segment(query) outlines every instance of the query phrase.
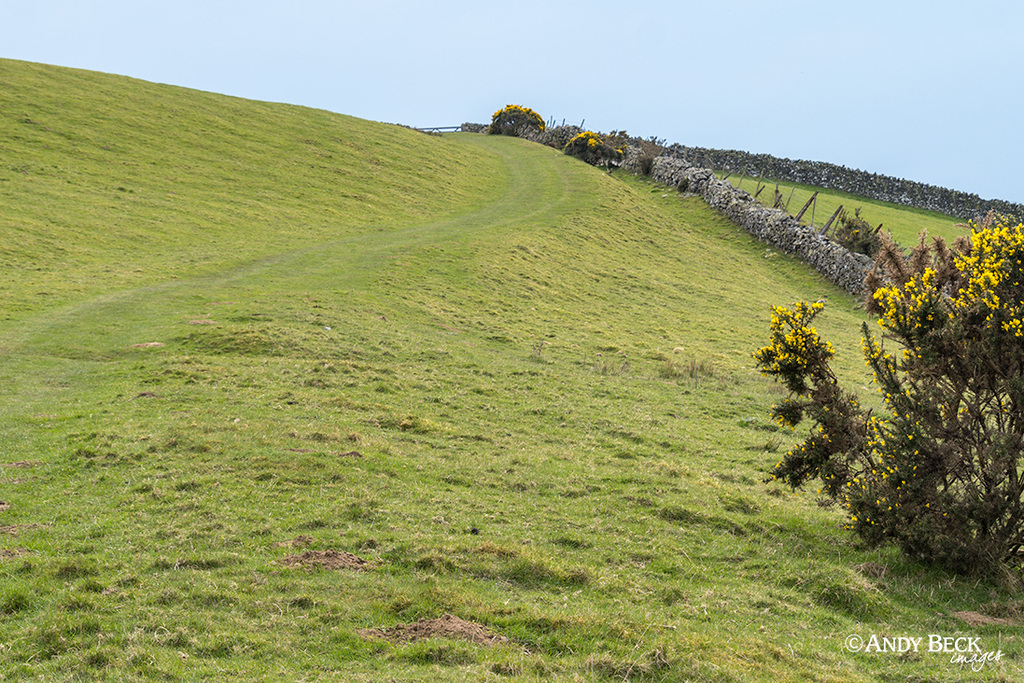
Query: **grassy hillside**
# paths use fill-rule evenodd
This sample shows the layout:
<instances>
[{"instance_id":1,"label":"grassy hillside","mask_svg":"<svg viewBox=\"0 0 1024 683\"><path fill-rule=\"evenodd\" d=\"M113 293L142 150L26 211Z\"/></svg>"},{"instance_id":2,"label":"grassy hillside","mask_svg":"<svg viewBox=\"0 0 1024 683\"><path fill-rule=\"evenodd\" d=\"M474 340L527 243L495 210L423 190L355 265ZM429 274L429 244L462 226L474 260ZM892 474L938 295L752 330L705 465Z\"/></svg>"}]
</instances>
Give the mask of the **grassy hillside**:
<instances>
[{"instance_id":1,"label":"grassy hillside","mask_svg":"<svg viewBox=\"0 0 1024 683\"><path fill-rule=\"evenodd\" d=\"M1023 603L1001 588L924 570L891 552L856 549L836 510L761 481L796 436L773 428L766 411L779 394L752 370L751 352L766 339L769 304L827 298L823 332L835 340L847 379L866 384L859 358L857 303L794 261L751 240L698 201L633 178L607 175L553 150L515 139L468 135L435 137L324 112L246 101L89 73L0 60L0 239L3 285L0 289L0 676L48 679L443 680L1017 680L1021 673L1021 628L1014 623L968 624L956 612L1016 618ZM843 645L849 635L925 636L972 636L1005 656L976 673L940 654L851 653ZM451 638L391 642L366 632L449 614L508 640L489 646Z\"/></svg>"},{"instance_id":2,"label":"grassy hillside","mask_svg":"<svg viewBox=\"0 0 1024 683\"><path fill-rule=\"evenodd\" d=\"M471 156L396 127L385 127L321 111L252 102L89 73L5 61L0 64L3 94L0 124L0 190L5 228L16 231L17 239L3 242L4 288L17 291L19 297L9 302L6 315L118 287L143 285L197 272L214 272L232 263L365 231L380 230L466 210L503 180L488 173L487 155Z\"/></svg>"}]
</instances>

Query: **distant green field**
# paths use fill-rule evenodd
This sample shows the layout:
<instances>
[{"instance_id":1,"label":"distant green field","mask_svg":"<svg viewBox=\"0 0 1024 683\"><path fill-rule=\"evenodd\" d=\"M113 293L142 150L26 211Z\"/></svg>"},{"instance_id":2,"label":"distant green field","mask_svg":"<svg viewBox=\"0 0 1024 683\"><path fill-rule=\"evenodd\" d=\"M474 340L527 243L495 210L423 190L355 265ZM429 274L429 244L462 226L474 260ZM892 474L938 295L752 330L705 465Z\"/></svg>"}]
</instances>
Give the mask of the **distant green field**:
<instances>
[{"instance_id":1,"label":"distant green field","mask_svg":"<svg viewBox=\"0 0 1024 683\"><path fill-rule=\"evenodd\" d=\"M609 175L547 148L517 139L461 134L440 137L300 107L259 103L97 74L0 59L0 678L58 680L438 680L871 681L1020 680L1022 672L1021 599L1005 588L928 570L888 549L857 548L839 513L816 498L763 483L766 472L799 437L771 424L767 409L783 396L755 372L750 354L766 341L771 304L827 299L820 330L836 344L845 381L871 395L859 351L860 305L799 263L755 241L699 201L630 175ZM967 636L1004 655L976 672L940 653L852 652L847 638ZM447 615L478 625L500 641L487 646L452 636L399 642L391 628Z\"/></svg>"},{"instance_id":2,"label":"distant green field","mask_svg":"<svg viewBox=\"0 0 1024 683\"><path fill-rule=\"evenodd\" d=\"M923 231L930 236L940 236L950 242L960 235L969 234L969 229L963 226L965 221L936 212L912 208L805 185L753 178L746 176L728 175L728 182L752 194L758 193L758 201L768 206L773 204L777 184L785 206L791 215L796 215L817 191L817 200L804 214L801 222L822 228L840 206L851 215L859 208L861 215L872 227L882 226L882 230L890 232L900 244L910 246L917 243Z\"/></svg>"}]
</instances>

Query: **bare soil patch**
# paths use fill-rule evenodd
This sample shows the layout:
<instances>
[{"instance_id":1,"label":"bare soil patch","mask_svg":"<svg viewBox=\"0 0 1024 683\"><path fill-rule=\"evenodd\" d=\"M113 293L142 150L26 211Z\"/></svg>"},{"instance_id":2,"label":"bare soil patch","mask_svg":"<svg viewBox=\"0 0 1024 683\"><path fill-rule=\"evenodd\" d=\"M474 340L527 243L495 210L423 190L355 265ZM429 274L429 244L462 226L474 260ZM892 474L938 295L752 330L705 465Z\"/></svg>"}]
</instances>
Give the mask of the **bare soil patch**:
<instances>
[{"instance_id":1,"label":"bare soil patch","mask_svg":"<svg viewBox=\"0 0 1024 683\"><path fill-rule=\"evenodd\" d=\"M167 344L160 342L146 342L142 343L132 344L131 347L136 348L149 348L162 347Z\"/></svg>"},{"instance_id":2,"label":"bare soil patch","mask_svg":"<svg viewBox=\"0 0 1024 683\"><path fill-rule=\"evenodd\" d=\"M283 541L275 544L276 547L281 547L302 548L310 546L313 542L313 537L306 535L300 535L295 538L287 541Z\"/></svg>"},{"instance_id":3,"label":"bare soil patch","mask_svg":"<svg viewBox=\"0 0 1024 683\"><path fill-rule=\"evenodd\" d=\"M49 526L49 524L30 523L28 524L24 524L5 526L0 526L0 534L4 534L13 536L17 536L21 530L28 530L42 528Z\"/></svg>"},{"instance_id":4,"label":"bare soil patch","mask_svg":"<svg viewBox=\"0 0 1024 683\"><path fill-rule=\"evenodd\" d=\"M485 645L493 645L508 642L507 638L491 631L481 624L467 621L448 613L439 618L433 619L422 619L414 623L399 625L390 628L376 629L359 629L356 634L368 639L380 639L393 643L406 643L428 638L447 638L462 639Z\"/></svg>"},{"instance_id":5,"label":"bare soil patch","mask_svg":"<svg viewBox=\"0 0 1024 683\"><path fill-rule=\"evenodd\" d=\"M11 559L23 555L28 554L32 551L22 548L4 548L0 550L0 560Z\"/></svg>"},{"instance_id":6,"label":"bare soil patch","mask_svg":"<svg viewBox=\"0 0 1024 683\"><path fill-rule=\"evenodd\" d=\"M1010 619L988 616L975 611L959 611L952 614L971 626L1000 625L1012 625L1014 622Z\"/></svg>"},{"instance_id":7,"label":"bare soil patch","mask_svg":"<svg viewBox=\"0 0 1024 683\"><path fill-rule=\"evenodd\" d=\"M39 465L39 463L34 461L16 461L18 462L6 463L0 463L0 467L17 468L30 468Z\"/></svg>"},{"instance_id":8,"label":"bare soil patch","mask_svg":"<svg viewBox=\"0 0 1024 683\"><path fill-rule=\"evenodd\" d=\"M278 561L282 565L292 567L316 567L335 570L349 569L359 571L364 571L370 569L370 564L365 560L351 553L330 549L316 551L310 550L299 554L287 556Z\"/></svg>"}]
</instances>

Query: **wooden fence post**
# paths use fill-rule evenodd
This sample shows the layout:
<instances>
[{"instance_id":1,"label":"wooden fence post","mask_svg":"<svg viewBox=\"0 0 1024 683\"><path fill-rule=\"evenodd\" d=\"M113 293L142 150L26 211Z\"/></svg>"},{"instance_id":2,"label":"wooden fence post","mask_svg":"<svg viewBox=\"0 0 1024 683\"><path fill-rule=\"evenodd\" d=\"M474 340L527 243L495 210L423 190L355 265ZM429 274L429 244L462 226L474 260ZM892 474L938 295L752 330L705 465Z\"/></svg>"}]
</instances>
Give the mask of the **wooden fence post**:
<instances>
[{"instance_id":1,"label":"wooden fence post","mask_svg":"<svg viewBox=\"0 0 1024 683\"><path fill-rule=\"evenodd\" d=\"M807 202L800 211L795 217L796 221L800 221L802 217L805 213L811 206L815 201L819 191L815 191Z\"/></svg>"},{"instance_id":2,"label":"wooden fence post","mask_svg":"<svg viewBox=\"0 0 1024 683\"><path fill-rule=\"evenodd\" d=\"M763 174L764 172L763 169L759 172L757 187L754 196L755 200L763 189L762 183L763 181Z\"/></svg>"},{"instance_id":3,"label":"wooden fence post","mask_svg":"<svg viewBox=\"0 0 1024 683\"><path fill-rule=\"evenodd\" d=\"M826 223L822 229L819 234L825 235L830 227L834 221L839 215L843 209L843 205L839 205L839 206L830 218Z\"/></svg>"}]
</instances>

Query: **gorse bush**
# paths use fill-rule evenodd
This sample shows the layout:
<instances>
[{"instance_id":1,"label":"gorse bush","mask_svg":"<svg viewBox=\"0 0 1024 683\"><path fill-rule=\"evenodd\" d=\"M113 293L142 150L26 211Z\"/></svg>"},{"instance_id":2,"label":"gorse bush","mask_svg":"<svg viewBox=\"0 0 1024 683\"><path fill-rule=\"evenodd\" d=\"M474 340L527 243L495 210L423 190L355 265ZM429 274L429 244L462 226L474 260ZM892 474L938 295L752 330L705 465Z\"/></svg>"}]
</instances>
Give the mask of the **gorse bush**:
<instances>
[{"instance_id":1,"label":"gorse bush","mask_svg":"<svg viewBox=\"0 0 1024 683\"><path fill-rule=\"evenodd\" d=\"M598 134L590 131L585 131L573 137L563 149L565 154L578 158L590 164L609 167L622 161L624 151L622 147L614 147Z\"/></svg>"},{"instance_id":2,"label":"gorse bush","mask_svg":"<svg viewBox=\"0 0 1024 683\"><path fill-rule=\"evenodd\" d=\"M1024 475L1020 467L1024 435L1024 225L997 218L973 227L971 237L960 238L951 248L938 238L929 246L924 237L908 257L886 237L868 280L869 307L882 331L880 341L863 325L863 353L885 402L887 415L875 415L839 386L829 364L834 354L832 346L820 338L812 323L824 306L804 303L773 310L770 344L754 353L763 374L776 377L792 394L772 412L781 424L793 426L808 418L815 424L806 440L785 455L771 476L799 488L813 479L821 480L822 492L843 505L849 514L849 527L870 544L895 543L909 556L962 573L993 573L1022 564L1024 541Z\"/></svg>"},{"instance_id":3,"label":"gorse bush","mask_svg":"<svg viewBox=\"0 0 1024 683\"><path fill-rule=\"evenodd\" d=\"M652 136L646 139L631 136L624 130L620 131L614 130L604 138L604 142L625 155L630 154L635 155L635 170L642 175L648 176L652 173L654 159L662 155L665 151L665 140Z\"/></svg>"},{"instance_id":4,"label":"gorse bush","mask_svg":"<svg viewBox=\"0 0 1024 683\"><path fill-rule=\"evenodd\" d=\"M510 104L493 114L491 123L488 130L489 134L497 134L523 137L532 132L541 132L546 128L543 119L536 111L522 106Z\"/></svg>"},{"instance_id":5,"label":"gorse bush","mask_svg":"<svg viewBox=\"0 0 1024 683\"><path fill-rule=\"evenodd\" d=\"M844 210L839 217L839 221L833 232L834 239L852 252L864 254L873 257L877 255L881 247L881 239L878 229L872 227L861 217L859 208L857 208L852 216Z\"/></svg>"}]
</instances>

